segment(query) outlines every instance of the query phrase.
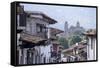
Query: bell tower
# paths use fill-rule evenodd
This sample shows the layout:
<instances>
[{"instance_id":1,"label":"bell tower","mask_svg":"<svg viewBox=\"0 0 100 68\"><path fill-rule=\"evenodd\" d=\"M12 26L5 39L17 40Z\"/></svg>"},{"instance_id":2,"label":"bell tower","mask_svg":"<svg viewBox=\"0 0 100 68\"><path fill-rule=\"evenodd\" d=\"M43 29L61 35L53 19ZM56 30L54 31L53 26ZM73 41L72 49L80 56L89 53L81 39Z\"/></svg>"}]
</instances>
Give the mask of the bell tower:
<instances>
[{"instance_id":1,"label":"bell tower","mask_svg":"<svg viewBox=\"0 0 100 68\"><path fill-rule=\"evenodd\" d=\"M64 28L65 37L67 38L68 36L68 22L66 20Z\"/></svg>"},{"instance_id":2,"label":"bell tower","mask_svg":"<svg viewBox=\"0 0 100 68\"><path fill-rule=\"evenodd\" d=\"M80 25L79 20L76 25L76 27L80 27Z\"/></svg>"}]
</instances>

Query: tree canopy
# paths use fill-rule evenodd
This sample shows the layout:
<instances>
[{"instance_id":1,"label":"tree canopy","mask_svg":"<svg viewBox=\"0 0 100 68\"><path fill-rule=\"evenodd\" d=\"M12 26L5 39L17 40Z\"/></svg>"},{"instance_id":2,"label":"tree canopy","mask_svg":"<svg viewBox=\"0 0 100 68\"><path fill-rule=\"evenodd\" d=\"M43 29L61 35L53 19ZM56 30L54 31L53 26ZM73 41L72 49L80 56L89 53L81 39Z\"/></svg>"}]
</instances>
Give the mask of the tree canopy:
<instances>
[{"instance_id":1,"label":"tree canopy","mask_svg":"<svg viewBox=\"0 0 100 68\"><path fill-rule=\"evenodd\" d=\"M72 45L78 42L81 42L82 38L81 40L80 36L73 36L70 41L70 45Z\"/></svg>"},{"instance_id":2,"label":"tree canopy","mask_svg":"<svg viewBox=\"0 0 100 68\"><path fill-rule=\"evenodd\" d=\"M67 40L64 38L59 38L59 40L60 44L64 46L65 49L69 47L68 44L68 40Z\"/></svg>"}]
</instances>

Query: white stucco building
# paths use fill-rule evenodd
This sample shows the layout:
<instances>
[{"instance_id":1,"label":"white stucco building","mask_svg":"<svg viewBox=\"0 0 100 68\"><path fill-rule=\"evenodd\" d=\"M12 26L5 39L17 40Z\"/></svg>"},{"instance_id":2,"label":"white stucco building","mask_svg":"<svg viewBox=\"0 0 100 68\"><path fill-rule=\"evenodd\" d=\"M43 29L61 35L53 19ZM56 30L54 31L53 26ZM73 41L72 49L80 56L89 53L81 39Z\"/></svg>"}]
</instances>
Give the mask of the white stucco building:
<instances>
[{"instance_id":1,"label":"white stucco building","mask_svg":"<svg viewBox=\"0 0 100 68\"><path fill-rule=\"evenodd\" d=\"M96 35L96 30L95 29L91 29L89 30L85 33L84 33L87 39L87 60L96 60L96 55L97 49L96 51L97 46L96 41L97 40Z\"/></svg>"}]
</instances>

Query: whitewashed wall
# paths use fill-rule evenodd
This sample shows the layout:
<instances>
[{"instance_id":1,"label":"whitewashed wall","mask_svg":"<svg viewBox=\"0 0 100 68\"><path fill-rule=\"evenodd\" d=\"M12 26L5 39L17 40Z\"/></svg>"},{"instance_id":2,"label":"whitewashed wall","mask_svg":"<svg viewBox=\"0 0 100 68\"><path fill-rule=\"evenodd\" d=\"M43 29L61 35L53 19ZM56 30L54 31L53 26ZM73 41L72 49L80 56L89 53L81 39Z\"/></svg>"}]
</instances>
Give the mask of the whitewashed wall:
<instances>
[{"instance_id":1,"label":"whitewashed wall","mask_svg":"<svg viewBox=\"0 0 100 68\"><path fill-rule=\"evenodd\" d=\"M96 60L96 38L93 38L92 40L94 41L91 41L91 38L92 37L88 37L89 41L88 45L87 46L87 59L90 60ZM91 49L91 44L93 44L93 49Z\"/></svg>"}]
</instances>

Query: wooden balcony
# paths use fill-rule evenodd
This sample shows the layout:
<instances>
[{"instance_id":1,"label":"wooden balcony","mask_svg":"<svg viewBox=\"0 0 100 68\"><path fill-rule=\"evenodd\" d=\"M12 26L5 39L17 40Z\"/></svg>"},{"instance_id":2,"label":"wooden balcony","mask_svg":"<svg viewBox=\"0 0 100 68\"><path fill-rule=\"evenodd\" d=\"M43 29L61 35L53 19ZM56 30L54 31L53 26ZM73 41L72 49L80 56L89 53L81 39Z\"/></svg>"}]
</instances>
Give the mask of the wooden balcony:
<instances>
[{"instance_id":1,"label":"wooden balcony","mask_svg":"<svg viewBox=\"0 0 100 68\"><path fill-rule=\"evenodd\" d=\"M55 36L51 35L50 38L52 40L57 40L57 36Z\"/></svg>"},{"instance_id":2,"label":"wooden balcony","mask_svg":"<svg viewBox=\"0 0 100 68\"><path fill-rule=\"evenodd\" d=\"M47 34L46 32L39 32L41 33L37 33L36 35L43 38L48 39Z\"/></svg>"},{"instance_id":3,"label":"wooden balcony","mask_svg":"<svg viewBox=\"0 0 100 68\"><path fill-rule=\"evenodd\" d=\"M43 36L39 34L34 35L27 32L22 32L21 35L21 40L33 43L37 44L38 43L42 41L46 41L47 39Z\"/></svg>"}]
</instances>

